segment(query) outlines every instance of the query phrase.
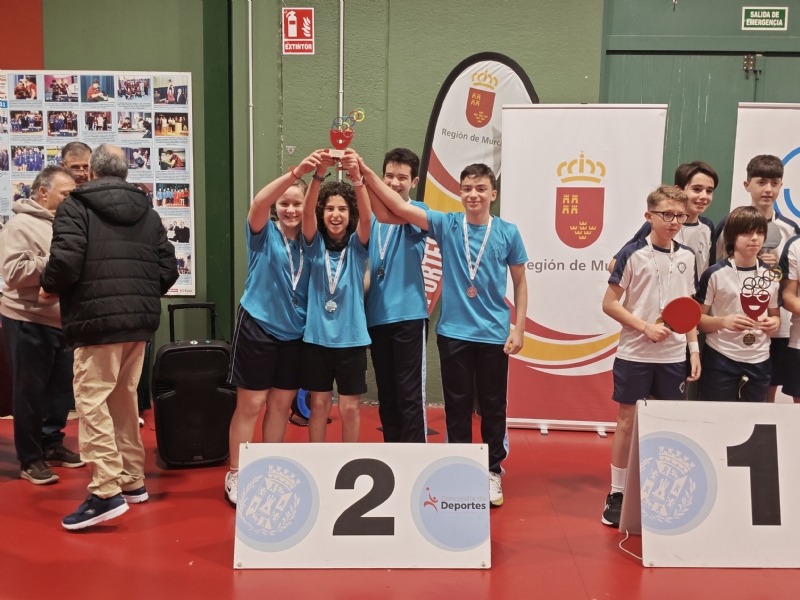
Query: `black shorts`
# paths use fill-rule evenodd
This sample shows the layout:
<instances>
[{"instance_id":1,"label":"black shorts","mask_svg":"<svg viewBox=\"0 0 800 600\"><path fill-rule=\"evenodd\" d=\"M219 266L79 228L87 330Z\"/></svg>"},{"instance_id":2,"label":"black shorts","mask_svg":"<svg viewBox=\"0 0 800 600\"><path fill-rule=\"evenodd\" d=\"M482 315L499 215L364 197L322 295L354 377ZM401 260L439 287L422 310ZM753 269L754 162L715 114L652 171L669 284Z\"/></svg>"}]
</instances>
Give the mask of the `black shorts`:
<instances>
[{"instance_id":1,"label":"black shorts","mask_svg":"<svg viewBox=\"0 0 800 600\"><path fill-rule=\"evenodd\" d=\"M243 389L259 391L275 388L286 390L295 390L299 388L304 343L302 338L286 341L279 340L262 329L257 322L244 308L240 307L231 352L231 358L228 382Z\"/></svg>"},{"instance_id":2,"label":"black shorts","mask_svg":"<svg viewBox=\"0 0 800 600\"><path fill-rule=\"evenodd\" d=\"M612 399L622 404L636 404L637 400L652 397L658 400L686 400L686 361L675 363L649 363L637 362L616 358L613 367L614 389Z\"/></svg>"},{"instance_id":3,"label":"black shorts","mask_svg":"<svg viewBox=\"0 0 800 600\"><path fill-rule=\"evenodd\" d=\"M796 398L800 398L800 350L793 348L787 347L786 352L787 362L793 366L786 371L782 389L783 393Z\"/></svg>"},{"instance_id":4,"label":"black shorts","mask_svg":"<svg viewBox=\"0 0 800 600\"><path fill-rule=\"evenodd\" d=\"M734 361L711 347L706 345L702 360L702 368L699 391L700 400L706 401L747 402L766 402L770 383L771 359L756 363Z\"/></svg>"},{"instance_id":5,"label":"black shorts","mask_svg":"<svg viewBox=\"0 0 800 600\"><path fill-rule=\"evenodd\" d=\"M770 343L770 351L771 369L770 386L781 386L785 384L790 370L794 367L788 352L788 348L789 338L771 338Z\"/></svg>"},{"instance_id":6,"label":"black shorts","mask_svg":"<svg viewBox=\"0 0 800 600\"><path fill-rule=\"evenodd\" d=\"M329 348L319 345L307 343L304 345L303 362L302 388L314 392L325 392L333 390L335 380L339 395L360 395L366 393L367 389L366 379L367 363L366 346L342 348Z\"/></svg>"}]
</instances>

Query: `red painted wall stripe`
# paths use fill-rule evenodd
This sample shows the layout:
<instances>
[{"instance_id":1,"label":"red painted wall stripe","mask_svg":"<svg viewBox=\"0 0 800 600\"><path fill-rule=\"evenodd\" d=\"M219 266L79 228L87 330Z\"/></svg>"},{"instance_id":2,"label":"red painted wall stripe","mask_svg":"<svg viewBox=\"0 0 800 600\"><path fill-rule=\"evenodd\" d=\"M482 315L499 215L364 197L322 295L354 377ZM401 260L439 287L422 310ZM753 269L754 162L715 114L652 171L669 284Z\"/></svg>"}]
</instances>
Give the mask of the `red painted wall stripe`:
<instances>
[{"instance_id":1,"label":"red painted wall stripe","mask_svg":"<svg viewBox=\"0 0 800 600\"><path fill-rule=\"evenodd\" d=\"M23 69L40 70L44 68L43 59L43 31L42 0L0 0L0 58L0 70L16 70Z\"/></svg>"}]
</instances>

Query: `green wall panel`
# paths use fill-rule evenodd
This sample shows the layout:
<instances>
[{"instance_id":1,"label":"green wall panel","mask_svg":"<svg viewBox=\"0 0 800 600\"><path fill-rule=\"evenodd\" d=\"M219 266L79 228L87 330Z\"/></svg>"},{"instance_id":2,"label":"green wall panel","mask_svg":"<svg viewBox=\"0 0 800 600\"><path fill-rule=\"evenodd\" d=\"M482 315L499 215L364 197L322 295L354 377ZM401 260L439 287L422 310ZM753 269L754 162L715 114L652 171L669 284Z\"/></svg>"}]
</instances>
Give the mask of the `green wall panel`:
<instances>
[{"instance_id":1,"label":"green wall panel","mask_svg":"<svg viewBox=\"0 0 800 600\"><path fill-rule=\"evenodd\" d=\"M207 232L205 180L206 173L204 92L205 88L203 40L203 3L193 0L43 0L44 69L168 71L192 72L193 146L195 230L195 258L197 300L206 300L206 247L203 232ZM183 317L176 318L178 336L205 336L201 318ZM156 335L156 348L168 340L166 300L162 304L162 324ZM184 319L192 327L183 328Z\"/></svg>"}]
</instances>

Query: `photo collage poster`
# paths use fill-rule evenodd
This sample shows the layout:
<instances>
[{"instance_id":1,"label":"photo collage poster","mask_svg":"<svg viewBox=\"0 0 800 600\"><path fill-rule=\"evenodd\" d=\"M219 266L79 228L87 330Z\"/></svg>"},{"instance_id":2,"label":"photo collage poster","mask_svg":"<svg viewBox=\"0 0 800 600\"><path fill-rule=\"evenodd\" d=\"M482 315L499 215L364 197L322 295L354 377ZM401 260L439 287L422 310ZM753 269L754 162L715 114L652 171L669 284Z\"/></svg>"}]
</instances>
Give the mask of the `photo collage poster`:
<instances>
[{"instance_id":1,"label":"photo collage poster","mask_svg":"<svg viewBox=\"0 0 800 600\"><path fill-rule=\"evenodd\" d=\"M0 71L0 224L5 224L13 215L12 207L14 202L31 196L34 179L44 167L61 164L61 150L68 142L81 141L94 148L105 142L123 148L128 161L128 181L143 190L162 219L169 240L175 247L179 278L168 294L172 296L192 296L196 294L193 262L195 242L192 146L191 73L162 73L50 71L27 71Z\"/></svg>"}]
</instances>

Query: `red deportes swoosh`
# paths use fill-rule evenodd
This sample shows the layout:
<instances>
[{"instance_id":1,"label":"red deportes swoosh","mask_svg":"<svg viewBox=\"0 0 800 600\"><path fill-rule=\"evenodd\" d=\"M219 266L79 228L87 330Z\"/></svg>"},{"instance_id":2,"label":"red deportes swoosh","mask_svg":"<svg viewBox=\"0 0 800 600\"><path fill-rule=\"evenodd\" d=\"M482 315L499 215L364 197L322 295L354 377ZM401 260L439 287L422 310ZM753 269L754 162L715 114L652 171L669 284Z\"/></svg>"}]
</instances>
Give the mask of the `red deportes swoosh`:
<instances>
[{"instance_id":1,"label":"red deportes swoosh","mask_svg":"<svg viewBox=\"0 0 800 600\"><path fill-rule=\"evenodd\" d=\"M438 183L456 196L460 198L460 185L441 163L433 148L431 148L428 169L428 173L435 178Z\"/></svg>"},{"instance_id":2,"label":"red deportes swoosh","mask_svg":"<svg viewBox=\"0 0 800 600\"><path fill-rule=\"evenodd\" d=\"M430 493L428 493L429 500L425 501L423 504L423 508L426 506L432 506L438 514L438 509L437 505L438 501L438 498L432 497ZM430 488L425 488L428 489Z\"/></svg>"},{"instance_id":3,"label":"red deportes swoosh","mask_svg":"<svg viewBox=\"0 0 800 600\"><path fill-rule=\"evenodd\" d=\"M555 331L537 323L529 318L526 318L525 332L544 338L562 341L576 341L594 338L597 334L584 335L570 334ZM514 307L507 298L506 301L511 310L511 321L516 323L516 312Z\"/></svg>"}]
</instances>

